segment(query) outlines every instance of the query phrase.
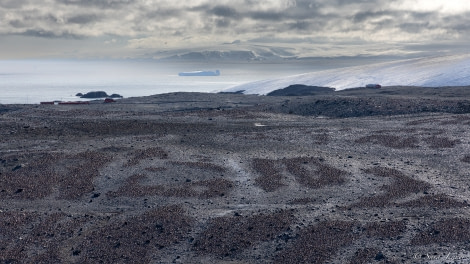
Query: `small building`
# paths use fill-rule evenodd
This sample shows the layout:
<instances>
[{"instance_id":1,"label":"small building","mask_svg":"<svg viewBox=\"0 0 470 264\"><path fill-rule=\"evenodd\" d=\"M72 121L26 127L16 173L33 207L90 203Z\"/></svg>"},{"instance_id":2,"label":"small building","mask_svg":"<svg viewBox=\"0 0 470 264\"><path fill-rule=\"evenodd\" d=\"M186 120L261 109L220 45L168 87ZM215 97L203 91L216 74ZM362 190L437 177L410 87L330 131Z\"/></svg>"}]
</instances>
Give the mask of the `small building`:
<instances>
[{"instance_id":1,"label":"small building","mask_svg":"<svg viewBox=\"0 0 470 264\"><path fill-rule=\"evenodd\" d=\"M379 84L368 84L364 87L369 88L380 88L383 87Z\"/></svg>"}]
</instances>

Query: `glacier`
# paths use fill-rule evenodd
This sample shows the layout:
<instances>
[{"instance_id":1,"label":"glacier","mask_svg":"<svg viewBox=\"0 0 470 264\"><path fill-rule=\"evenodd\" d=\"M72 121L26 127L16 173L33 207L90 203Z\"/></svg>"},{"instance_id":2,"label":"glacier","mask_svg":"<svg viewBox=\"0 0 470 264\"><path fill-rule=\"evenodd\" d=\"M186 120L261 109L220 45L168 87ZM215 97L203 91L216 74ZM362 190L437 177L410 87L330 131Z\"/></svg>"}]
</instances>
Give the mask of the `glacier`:
<instances>
[{"instance_id":1,"label":"glacier","mask_svg":"<svg viewBox=\"0 0 470 264\"><path fill-rule=\"evenodd\" d=\"M293 84L300 84L335 88L337 90L341 90L349 88L362 87L370 83L376 83L385 86L415 86L432 87L455 86L465 86L470 85L470 55L451 55L419 58L400 60L389 62L364 65L350 67L331 70L327 70L283 77L279 78L262 80L243 84L227 88L222 92L234 92L243 91L244 94L255 94L264 95L275 90L284 88Z\"/></svg>"}]
</instances>

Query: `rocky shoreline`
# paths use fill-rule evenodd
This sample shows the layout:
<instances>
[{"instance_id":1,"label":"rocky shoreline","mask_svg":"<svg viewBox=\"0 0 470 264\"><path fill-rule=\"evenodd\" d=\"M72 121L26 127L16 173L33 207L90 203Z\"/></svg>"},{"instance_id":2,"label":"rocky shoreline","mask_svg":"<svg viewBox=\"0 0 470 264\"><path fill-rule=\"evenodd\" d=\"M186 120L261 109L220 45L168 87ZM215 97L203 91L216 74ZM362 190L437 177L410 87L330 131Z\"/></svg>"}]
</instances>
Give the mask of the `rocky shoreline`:
<instances>
[{"instance_id":1,"label":"rocky shoreline","mask_svg":"<svg viewBox=\"0 0 470 264\"><path fill-rule=\"evenodd\" d=\"M96 102L86 105L0 105L0 237L0 263L7 263L372 263L467 263L470 259L469 175L470 167L470 94L467 87L431 88L388 87L381 89L358 89L311 96L262 96L234 94L173 93L137 98L125 98L111 104Z\"/></svg>"}]
</instances>

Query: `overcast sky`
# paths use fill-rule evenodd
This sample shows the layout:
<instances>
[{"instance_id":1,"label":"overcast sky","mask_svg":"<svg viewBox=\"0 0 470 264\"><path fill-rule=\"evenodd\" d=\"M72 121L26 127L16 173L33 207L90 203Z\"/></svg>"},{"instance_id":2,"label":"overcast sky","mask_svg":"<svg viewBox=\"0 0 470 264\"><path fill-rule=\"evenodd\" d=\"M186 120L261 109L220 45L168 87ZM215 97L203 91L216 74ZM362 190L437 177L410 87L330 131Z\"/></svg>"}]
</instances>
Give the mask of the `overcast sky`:
<instances>
[{"instance_id":1,"label":"overcast sky","mask_svg":"<svg viewBox=\"0 0 470 264\"><path fill-rule=\"evenodd\" d=\"M0 59L29 58L69 58L140 57L176 50L181 51L197 48L216 49L225 43L236 43L224 46L235 49L252 45L261 45L285 48L300 56L404 55L423 52L427 54L446 52L466 52L470 37L470 1L457 0L285 0L0 0Z\"/></svg>"}]
</instances>

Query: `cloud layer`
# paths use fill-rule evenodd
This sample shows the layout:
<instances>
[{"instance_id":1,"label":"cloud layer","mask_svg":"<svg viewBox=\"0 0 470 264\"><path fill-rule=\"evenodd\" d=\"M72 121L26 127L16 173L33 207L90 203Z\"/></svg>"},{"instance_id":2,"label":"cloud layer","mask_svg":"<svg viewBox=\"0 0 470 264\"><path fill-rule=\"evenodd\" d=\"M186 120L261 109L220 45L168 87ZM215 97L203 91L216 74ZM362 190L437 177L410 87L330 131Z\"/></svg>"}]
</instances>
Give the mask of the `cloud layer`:
<instances>
[{"instance_id":1,"label":"cloud layer","mask_svg":"<svg viewBox=\"0 0 470 264\"><path fill-rule=\"evenodd\" d=\"M119 45L124 50L164 50L208 46L240 40L244 43L267 43L275 45L300 47L299 51L306 47L319 46L321 52L327 52L327 47L351 47L351 53L357 53L357 44L380 49L381 45L392 46L423 45L427 43L445 42L451 45L455 41L461 43L468 40L470 26L470 2L455 0L440 1L414 0L267 0L260 1L248 0L221 0L217 1L201 0L46 0L2 0L0 4L0 37L17 36L51 39L65 39L84 42L88 39L101 39L102 43ZM373 48L369 48L368 53L373 53Z\"/></svg>"}]
</instances>

